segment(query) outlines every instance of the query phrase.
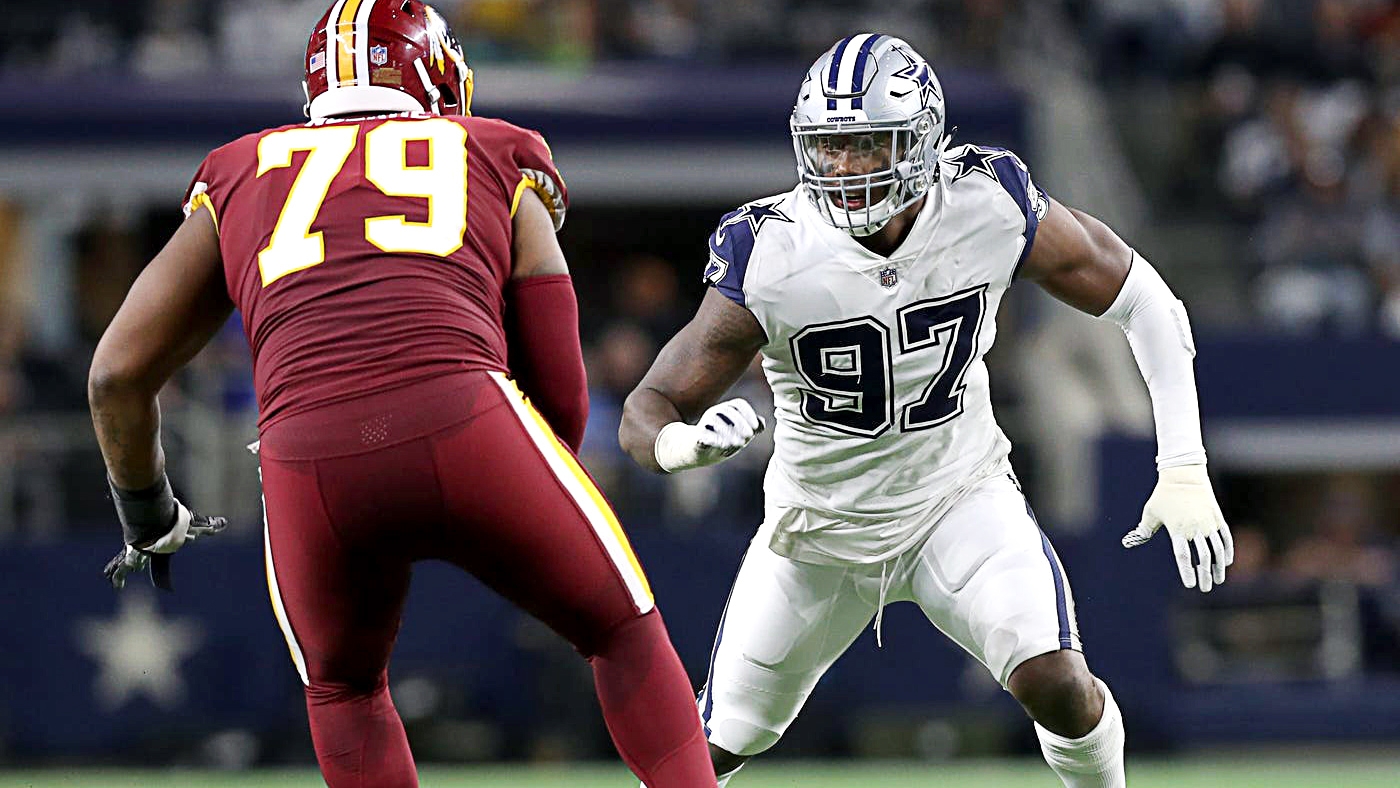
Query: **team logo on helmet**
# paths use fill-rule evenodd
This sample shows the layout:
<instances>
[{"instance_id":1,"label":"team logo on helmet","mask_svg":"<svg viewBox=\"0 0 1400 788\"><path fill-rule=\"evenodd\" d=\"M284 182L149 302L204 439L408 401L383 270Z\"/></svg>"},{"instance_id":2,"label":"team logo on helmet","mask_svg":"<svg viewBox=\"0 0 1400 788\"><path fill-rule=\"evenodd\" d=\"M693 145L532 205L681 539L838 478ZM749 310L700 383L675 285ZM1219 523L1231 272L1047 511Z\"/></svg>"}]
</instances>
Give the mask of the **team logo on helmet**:
<instances>
[{"instance_id":1,"label":"team logo on helmet","mask_svg":"<svg viewBox=\"0 0 1400 788\"><path fill-rule=\"evenodd\" d=\"M905 47L897 44L891 47L891 51L898 55L905 60L907 66L895 72L891 76L907 79L914 83L920 93L923 104L934 109L937 116L936 106L941 100L937 84L934 79L932 70L928 64L920 59ZM907 91L903 93L891 93L896 97L907 95Z\"/></svg>"}]
</instances>

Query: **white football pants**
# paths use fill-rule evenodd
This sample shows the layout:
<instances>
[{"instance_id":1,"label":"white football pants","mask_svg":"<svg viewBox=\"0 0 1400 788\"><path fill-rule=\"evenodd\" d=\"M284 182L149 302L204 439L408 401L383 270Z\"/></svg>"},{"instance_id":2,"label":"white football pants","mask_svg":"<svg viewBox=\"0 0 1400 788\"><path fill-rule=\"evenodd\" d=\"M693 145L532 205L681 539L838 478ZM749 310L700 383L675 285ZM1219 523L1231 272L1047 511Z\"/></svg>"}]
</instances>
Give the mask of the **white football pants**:
<instances>
[{"instance_id":1,"label":"white football pants","mask_svg":"<svg viewBox=\"0 0 1400 788\"><path fill-rule=\"evenodd\" d=\"M769 547L773 513L749 546L719 626L705 687L697 699L709 742L735 755L753 755L772 747L793 721L817 681L876 615L882 602L915 601L934 625L982 663L1004 687L1014 668L1032 657L1062 649L1080 649L1073 602L1066 576L1049 542L1036 523L1021 492L1009 476L996 476L978 485L944 513L926 541L885 565L821 565L797 562L773 553Z\"/></svg>"}]
</instances>

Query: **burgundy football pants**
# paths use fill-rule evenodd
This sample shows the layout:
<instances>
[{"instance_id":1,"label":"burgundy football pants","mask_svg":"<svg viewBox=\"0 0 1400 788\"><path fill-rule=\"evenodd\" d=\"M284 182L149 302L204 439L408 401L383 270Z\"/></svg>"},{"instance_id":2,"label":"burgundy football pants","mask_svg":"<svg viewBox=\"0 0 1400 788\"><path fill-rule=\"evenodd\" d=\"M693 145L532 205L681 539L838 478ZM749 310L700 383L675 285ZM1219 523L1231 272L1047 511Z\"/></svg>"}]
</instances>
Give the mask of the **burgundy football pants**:
<instances>
[{"instance_id":1,"label":"burgundy football pants","mask_svg":"<svg viewBox=\"0 0 1400 788\"><path fill-rule=\"evenodd\" d=\"M396 788L418 784L404 729L387 691L387 666L400 621L413 560L436 558L456 564L566 638L592 665L596 688L609 731L623 760L651 788L716 786L689 681L674 651L644 576L610 508L582 468L508 379L496 373L474 372L451 375L281 419L263 431L260 454L266 513L266 566L271 602L304 685L311 728L320 768L330 788Z\"/></svg>"}]
</instances>

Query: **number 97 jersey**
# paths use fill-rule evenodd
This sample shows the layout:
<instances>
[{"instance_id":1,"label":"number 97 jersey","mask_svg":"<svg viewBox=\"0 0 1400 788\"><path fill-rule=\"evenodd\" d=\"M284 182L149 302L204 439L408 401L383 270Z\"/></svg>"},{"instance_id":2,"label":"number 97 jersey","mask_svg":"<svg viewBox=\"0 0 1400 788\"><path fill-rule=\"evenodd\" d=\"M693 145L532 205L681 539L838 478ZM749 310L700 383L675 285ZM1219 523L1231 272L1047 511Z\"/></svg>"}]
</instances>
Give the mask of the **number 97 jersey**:
<instances>
[{"instance_id":1,"label":"number 97 jersey","mask_svg":"<svg viewBox=\"0 0 1400 788\"><path fill-rule=\"evenodd\" d=\"M1048 204L1021 161L1009 151L967 145L946 151L936 180L905 240L889 258L875 254L824 220L802 187L727 213L711 238L706 282L753 313L767 334L763 364L776 407L775 447L765 483L768 517L775 529L772 546L787 557L817 563L876 563L899 555L926 535L940 512L975 482L1008 471L1009 443L993 418L984 355L995 339L995 310L1027 254Z\"/></svg>"},{"instance_id":2,"label":"number 97 jersey","mask_svg":"<svg viewBox=\"0 0 1400 788\"><path fill-rule=\"evenodd\" d=\"M243 137L209 154L186 195L186 215L207 209L218 232L228 294L240 311L252 353L261 428L294 413L404 385L446 372L468 370L507 371L503 292L511 273L512 220L525 190L536 191L553 216L556 229L563 223L567 194L547 146L538 134L495 119L405 114L338 119L272 129Z\"/></svg>"}]
</instances>

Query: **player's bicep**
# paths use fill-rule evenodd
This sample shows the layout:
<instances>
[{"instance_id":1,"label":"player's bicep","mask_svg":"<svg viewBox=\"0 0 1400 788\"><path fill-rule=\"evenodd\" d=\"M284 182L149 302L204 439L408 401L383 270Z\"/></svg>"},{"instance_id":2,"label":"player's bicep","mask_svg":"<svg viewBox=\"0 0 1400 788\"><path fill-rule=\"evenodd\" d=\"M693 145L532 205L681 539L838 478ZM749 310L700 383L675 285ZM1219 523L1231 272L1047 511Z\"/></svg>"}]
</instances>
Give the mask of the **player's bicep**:
<instances>
[{"instance_id":1,"label":"player's bicep","mask_svg":"<svg viewBox=\"0 0 1400 788\"><path fill-rule=\"evenodd\" d=\"M175 370L190 360L226 321L233 308L226 289L217 233L211 212L199 209L186 218L161 251L141 272L99 343L93 359L92 376L94 384L105 382L138 387L155 392Z\"/></svg>"},{"instance_id":2,"label":"player's bicep","mask_svg":"<svg viewBox=\"0 0 1400 788\"><path fill-rule=\"evenodd\" d=\"M533 190L522 191L513 219L512 260L512 279L520 279L536 276L569 273L566 260L556 238L553 218L540 197Z\"/></svg>"},{"instance_id":3,"label":"player's bicep","mask_svg":"<svg viewBox=\"0 0 1400 788\"><path fill-rule=\"evenodd\" d=\"M1091 215L1050 200L1048 211L1041 221L1023 274L1061 301L1090 314L1100 315L1113 303L1126 277L1131 259L1131 249L1109 227Z\"/></svg>"},{"instance_id":4,"label":"player's bicep","mask_svg":"<svg viewBox=\"0 0 1400 788\"><path fill-rule=\"evenodd\" d=\"M715 403L741 376L766 341L765 333L753 314L713 288L709 288L694 318L667 343L637 388L655 390L675 405L685 420L693 420Z\"/></svg>"}]
</instances>

